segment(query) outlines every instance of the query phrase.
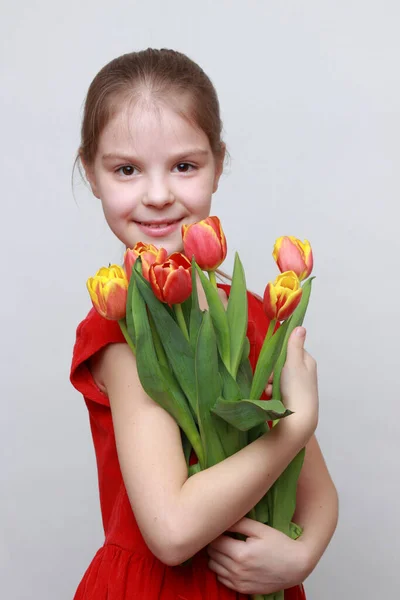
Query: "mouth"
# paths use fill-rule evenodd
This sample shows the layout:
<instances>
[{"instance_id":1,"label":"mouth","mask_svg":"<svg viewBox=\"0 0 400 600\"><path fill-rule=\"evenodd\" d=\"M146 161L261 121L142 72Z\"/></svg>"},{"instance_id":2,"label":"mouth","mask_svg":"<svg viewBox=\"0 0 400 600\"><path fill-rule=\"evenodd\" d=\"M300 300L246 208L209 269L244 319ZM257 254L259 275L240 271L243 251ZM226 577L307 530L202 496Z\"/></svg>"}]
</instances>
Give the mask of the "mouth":
<instances>
[{"instance_id":1,"label":"mouth","mask_svg":"<svg viewBox=\"0 0 400 600\"><path fill-rule=\"evenodd\" d=\"M136 225L144 232L149 236L158 237L169 234L177 229L180 225L183 219L182 218L178 219L171 219L148 221L135 221Z\"/></svg>"}]
</instances>

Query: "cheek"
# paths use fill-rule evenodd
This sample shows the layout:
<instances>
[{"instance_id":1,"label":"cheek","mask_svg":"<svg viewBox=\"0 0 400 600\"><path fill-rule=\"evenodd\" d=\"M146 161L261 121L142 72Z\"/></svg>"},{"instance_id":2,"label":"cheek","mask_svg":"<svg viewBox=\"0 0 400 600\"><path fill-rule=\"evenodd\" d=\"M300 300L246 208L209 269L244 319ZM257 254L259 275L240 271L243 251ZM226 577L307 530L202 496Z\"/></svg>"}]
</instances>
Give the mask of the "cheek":
<instances>
[{"instance_id":1,"label":"cheek","mask_svg":"<svg viewBox=\"0 0 400 600\"><path fill-rule=\"evenodd\" d=\"M99 193L106 218L113 220L127 216L131 213L134 200L132 190L126 185L116 185L108 182L99 188Z\"/></svg>"},{"instance_id":2,"label":"cheek","mask_svg":"<svg viewBox=\"0 0 400 600\"><path fill-rule=\"evenodd\" d=\"M208 216L211 204L213 189L213 181L210 177L201 181L197 180L194 184L188 187L184 196L186 204L190 210L202 216Z\"/></svg>"}]
</instances>

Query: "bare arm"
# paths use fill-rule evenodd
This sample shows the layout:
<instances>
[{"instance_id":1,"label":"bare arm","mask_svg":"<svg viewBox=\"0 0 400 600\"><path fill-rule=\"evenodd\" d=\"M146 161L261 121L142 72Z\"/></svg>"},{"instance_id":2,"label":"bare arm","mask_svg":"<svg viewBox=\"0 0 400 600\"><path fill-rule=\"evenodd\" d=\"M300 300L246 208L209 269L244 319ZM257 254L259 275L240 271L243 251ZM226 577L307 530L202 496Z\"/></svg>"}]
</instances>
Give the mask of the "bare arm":
<instances>
[{"instance_id":1,"label":"bare arm","mask_svg":"<svg viewBox=\"0 0 400 600\"><path fill-rule=\"evenodd\" d=\"M101 377L109 395L120 465L129 498L141 531L151 551L164 562L171 565L179 564L205 546L248 512L266 492L308 439L315 427L317 410L310 401L310 415L315 415L315 420L292 415L269 433L218 465L201 472L188 479L186 465L183 454L179 429L173 419L149 397L144 392L137 374L135 360L126 344L111 344L103 350L99 366Z\"/></svg>"}]
</instances>

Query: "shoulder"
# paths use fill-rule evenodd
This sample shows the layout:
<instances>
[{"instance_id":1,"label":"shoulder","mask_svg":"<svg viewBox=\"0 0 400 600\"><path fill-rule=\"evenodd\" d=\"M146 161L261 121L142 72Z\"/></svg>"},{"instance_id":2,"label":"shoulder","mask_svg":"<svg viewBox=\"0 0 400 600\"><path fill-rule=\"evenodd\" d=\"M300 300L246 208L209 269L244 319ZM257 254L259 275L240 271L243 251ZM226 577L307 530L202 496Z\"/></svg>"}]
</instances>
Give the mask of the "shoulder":
<instances>
[{"instance_id":1,"label":"shoulder","mask_svg":"<svg viewBox=\"0 0 400 600\"><path fill-rule=\"evenodd\" d=\"M97 383L91 370L91 365L96 363L100 352L110 344L124 344L125 340L119 326L118 322L105 319L98 314L93 307L89 312L84 320L80 322L77 328L70 373L70 380L73 386L87 398L104 405L109 405L108 399L102 386Z\"/></svg>"}]
</instances>

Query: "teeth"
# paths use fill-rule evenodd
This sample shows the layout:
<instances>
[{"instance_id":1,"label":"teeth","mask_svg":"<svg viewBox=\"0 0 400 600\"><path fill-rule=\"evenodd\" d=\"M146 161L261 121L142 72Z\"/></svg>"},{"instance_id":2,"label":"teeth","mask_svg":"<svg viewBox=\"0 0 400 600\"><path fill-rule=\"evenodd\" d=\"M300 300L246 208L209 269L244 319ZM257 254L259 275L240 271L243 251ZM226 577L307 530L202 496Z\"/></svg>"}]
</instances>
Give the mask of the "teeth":
<instances>
[{"instance_id":1,"label":"teeth","mask_svg":"<svg viewBox=\"0 0 400 600\"><path fill-rule=\"evenodd\" d=\"M140 223L144 226L152 228L162 228L167 226L171 224L172 223L166 223L154 224L142 223L144 222Z\"/></svg>"}]
</instances>

